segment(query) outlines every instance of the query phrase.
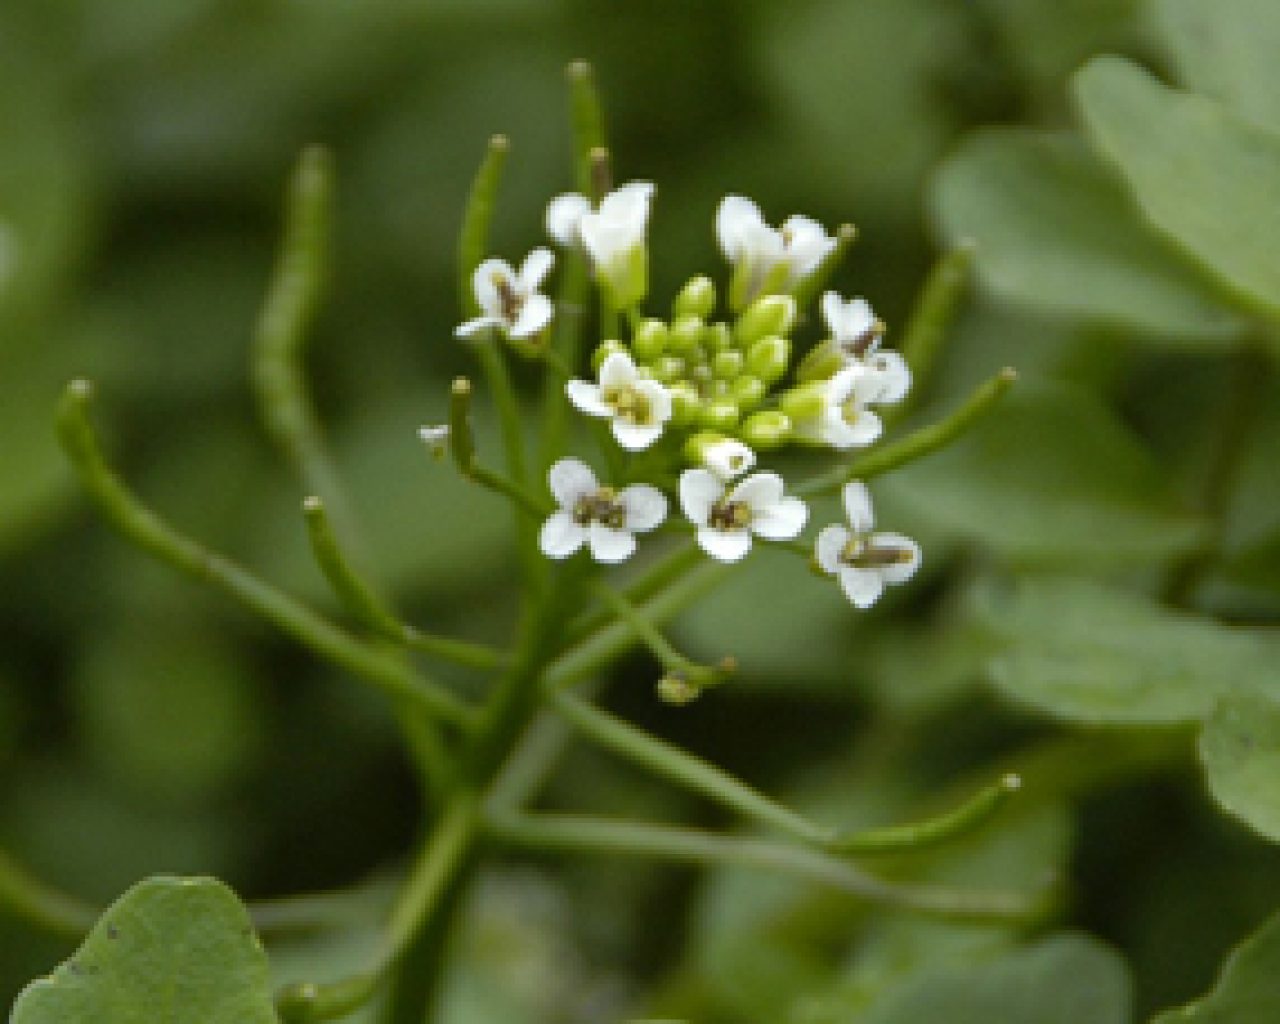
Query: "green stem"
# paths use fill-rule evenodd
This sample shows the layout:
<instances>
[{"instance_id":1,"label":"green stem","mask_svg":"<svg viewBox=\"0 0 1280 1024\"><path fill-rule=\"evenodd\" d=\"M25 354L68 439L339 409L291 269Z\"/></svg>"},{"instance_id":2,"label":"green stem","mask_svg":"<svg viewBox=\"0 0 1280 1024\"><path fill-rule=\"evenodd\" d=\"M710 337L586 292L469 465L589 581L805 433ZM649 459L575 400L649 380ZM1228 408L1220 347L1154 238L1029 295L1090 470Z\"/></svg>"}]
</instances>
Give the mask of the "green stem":
<instances>
[{"instance_id":1,"label":"green stem","mask_svg":"<svg viewBox=\"0 0 1280 1024\"><path fill-rule=\"evenodd\" d=\"M779 871L826 885L872 902L947 918L1021 920L1034 919L1044 900L1008 892L983 892L894 884L866 873L848 862L805 847L745 837L729 836L687 828L567 815L535 815L491 812L486 818L487 833L496 840L520 848L566 851L600 851L616 856L642 856L703 864L735 864Z\"/></svg>"},{"instance_id":2,"label":"green stem","mask_svg":"<svg viewBox=\"0 0 1280 1024\"><path fill-rule=\"evenodd\" d=\"M580 60L569 63L566 72L569 89L570 112L573 140L573 164L575 183L578 191L597 204L603 196L599 191L593 151L606 147L602 108L591 65L587 61Z\"/></svg>"},{"instance_id":3,"label":"green stem","mask_svg":"<svg viewBox=\"0 0 1280 1024\"><path fill-rule=\"evenodd\" d=\"M613 608L619 619L627 623L633 631L644 643L666 671L701 679L706 683L712 682L718 674L716 669L698 664L679 652L647 618L624 596L606 584L596 582L591 589Z\"/></svg>"},{"instance_id":4,"label":"green stem","mask_svg":"<svg viewBox=\"0 0 1280 1024\"><path fill-rule=\"evenodd\" d=\"M0 907L7 909L17 916L53 934L70 939L79 939L92 927L99 915L98 909L74 897L52 888L31 875L2 851L0 851Z\"/></svg>"},{"instance_id":5,"label":"green stem","mask_svg":"<svg viewBox=\"0 0 1280 1024\"><path fill-rule=\"evenodd\" d=\"M438 684L421 676L392 654L366 646L303 605L228 560L180 534L132 495L105 463L87 414L93 386L79 379L68 386L59 405L57 421L60 442L83 483L109 523L141 549L182 572L218 586L247 607L318 654L393 697L404 697L439 719L466 726L474 716L470 708Z\"/></svg>"},{"instance_id":6,"label":"green stem","mask_svg":"<svg viewBox=\"0 0 1280 1024\"><path fill-rule=\"evenodd\" d=\"M1007 368L979 387L961 407L945 420L920 429L903 439L855 460L852 464L815 477L798 485L793 491L799 496L808 497L834 492L851 480L867 480L914 461L945 447L968 431L981 417L990 412L1017 379L1016 370Z\"/></svg>"},{"instance_id":7,"label":"green stem","mask_svg":"<svg viewBox=\"0 0 1280 1024\"><path fill-rule=\"evenodd\" d=\"M303 502L302 509L314 558L333 591L350 614L365 627L384 637L398 639L403 636L405 627L377 596L371 587L356 572L341 551L323 500L318 496L309 496Z\"/></svg>"},{"instance_id":8,"label":"green stem","mask_svg":"<svg viewBox=\"0 0 1280 1024\"><path fill-rule=\"evenodd\" d=\"M489 141L484 158L473 181L464 211L458 245L458 272L459 300L464 319L470 319L481 313L473 288L474 271L488 255L490 226L510 145L505 136L495 135Z\"/></svg>"},{"instance_id":9,"label":"green stem","mask_svg":"<svg viewBox=\"0 0 1280 1024\"><path fill-rule=\"evenodd\" d=\"M508 473L518 486L527 485L527 475L525 445L525 423L513 388L504 356L497 346L496 339L481 339L475 348L498 413Z\"/></svg>"},{"instance_id":10,"label":"green stem","mask_svg":"<svg viewBox=\"0 0 1280 1024\"><path fill-rule=\"evenodd\" d=\"M941 350L942 344L953 325L961 303L969 288L975 249L972 244L963 244L944 254L936 261L916 301L899 348L912 373L913 378L911 394L894 412L899 415L916 402L925 389Z\"/></svg>"},{"instance_id":11,"label":"green stem","mask_svg":"<svg viewBox=\"0 0 1280 1024\"><path fill-rule=\"evenodd\" d=\"M693 542L682 544L673 552L658 562L623 590L626 600L634 606L649 599L654 595L680 578L705 557ZM567 634L570 643L575 643L600 629L617 618L617 614L608 607L599 607L583 614L568 627Z\"/></svg>"}]
</instances>

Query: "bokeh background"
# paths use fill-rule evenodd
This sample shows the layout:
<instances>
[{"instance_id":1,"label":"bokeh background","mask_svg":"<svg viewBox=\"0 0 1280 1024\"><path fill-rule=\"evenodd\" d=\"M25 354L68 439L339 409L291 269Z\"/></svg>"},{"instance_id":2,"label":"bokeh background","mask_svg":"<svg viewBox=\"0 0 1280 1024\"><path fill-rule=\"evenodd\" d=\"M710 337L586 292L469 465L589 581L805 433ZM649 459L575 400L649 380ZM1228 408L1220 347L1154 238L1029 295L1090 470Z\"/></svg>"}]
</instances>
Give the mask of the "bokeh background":
<instances>
[{"instance_id":1,"label":"bokeh background","mask_svg":"<svg viewBox=\"0 0 1280 1024\"><path fill-rule=\"evenodd\" d=\"M257 428L245 360L280 228L282 186L301 147L317 140L333 148L339 180L333 284L309 351L317 402L368 537L367 561L419 621L474 637L505 638L513 610L506 511L424 457L414 429L442 418L448 379L469 367L455 340L454 239L469 179L491 133L507 133L513 146L494 246L510 259L540 243L545 200L571 186L563 66L583 56L597 67L618 176L656 181L654 295L669 296L690 273L720 265L711 228L716 202L730 190L755 197L774 221L794 211L860 227L860 242L835 284L869 299L896 330L948 231L937 214L936 169L975 126L999 123L1067 124L1066 75L1093 52L1127 52L1164 67L1142 6L1130 0L162 0L5 0L0 22L0 847L57 886L101 903L155 871L217 874L248 898L336 886L375 875L404 856L419 824L418 799L389 718L376 701L228 603L129 549L88 508L55 447L50 412L70 375L93 376L110 452L137 489L179 526L325 608L333 605L306 550L297 485ZM623 712L814 808L868 818L946 784L1048 728L993 697L980 682L972 635L953 620L958 586L989 566L1055 565L1142 581L1197 530L1191 512L1228 363L1213 351L1141 345L1126 328L1018 307L979 289L925 397L934 413L1004 364L1018 366L1026 386L1006 421L964 454L884 485L882 517L924 538L929 571L885 610L863 617L801 573L776 592L778 561L763 553L731 588L685 619L678 635L695 653L738 655L744 680L685 710L665 709L652 698L653 665L640 655L620 667L610 692ZM859 989L891 971L892 934L870 964L856 955L871 933L862 909L754 877L582 859L512 863L479 886L450 983L450 1021L601 1021L657 1006L706 1022L851 1020ZM1224 951L1280 900L1280 868L1268 851L1210 811L1188 760L1028 815L973 879L1036 881L1055 869L1073 880L1061 917L1122 949L1134 970L1139 1007L1160 1007L1205 990ZM576 748L548 798L552 803L715 823L713 811ZM69 951L0 911L0 1006ZM1264 578L1223 578L1203 599L1214 610L1273 614L1280 593ZM1260 543L1274 527L1274 446L1261 449L1240 545ZM369 939L359 933L283 954L339 966ZM1045 518L1081 490L1100 495L1111 517Z\"/></svg>"}]
</instances>

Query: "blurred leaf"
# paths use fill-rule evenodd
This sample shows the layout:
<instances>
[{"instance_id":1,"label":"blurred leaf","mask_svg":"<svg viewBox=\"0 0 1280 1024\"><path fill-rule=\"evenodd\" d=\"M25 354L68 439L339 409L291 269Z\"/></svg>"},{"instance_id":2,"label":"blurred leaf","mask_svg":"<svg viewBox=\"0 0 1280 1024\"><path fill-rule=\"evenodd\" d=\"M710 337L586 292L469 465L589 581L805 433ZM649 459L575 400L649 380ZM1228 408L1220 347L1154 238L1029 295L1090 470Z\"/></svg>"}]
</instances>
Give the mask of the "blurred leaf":
<instances>
[{"instance_id":1,"label":"blurred leaf","mask_svg":"<svg viewBox=\"0 0 1280 1024\"><path fill-rule=\"evenodd\" d=\"M1066 933L1048 937L1033 945L994 960L927 976L907 985L864 1013L830 1017L833 1024L919 1024L926 1021L942 1021L953 1024L1124 1024L1130 1021L1132 997L1127 969L1119 954L1097 940L1081 934Z\"/></svg>"},{"instance_id":2,"label":"blurred leaf","mask_svg":"<svg viewBox=\"0 0 1280 1024\"><path fill-rule=\"evenodd\" d=\"M1199 739L1199 753L1206 771L1210 793L1227 812L1244 821L1262 835L1280 842L1280 706L1273 695L1242 689L1225 695L1207 721Z\"/></svg>"},{"instance_id":3,"label":"blurred leaf","mask_svg":"<svg viewBox=\"0 0 1280 1024\"><path fill-rule=\"evenodd\" d=\"M153 1024L161 1020L177 1024L275 1024L266 956L252 929L248 915L234 894L218 881L160 878L139 883L106 911L76 955L49 978L35 982L18 998L11 1019L12 1024Z\"/></svg>"},{"instance_id":4,"label":"blurred leaf","mask_svg":"<svg viewBox=\"0 0 1280 1024\"><path fill-rule=\"evenodd\" d=\"M977 245L977 269L984 283L1003 298L1060 313L1124 325L1143 331L1152 342L1175 344L1220 342L1239 334L1241 325L1182 261L1148 233L1130 199L1073 135L993 130L972 134L942 168L932 199L945 241L953 245L972 239Z\"/></svg>"},{"instance_id":5,"label":"blurred leaf","mask_svg":"<svg viewBox=\"0 0 1280 1024\"><path fill-rule=\"evenodd\" d=\"M1265 127L1280 130L1280 7L1271 0L1215 0L1211 4L1200 0L1160 0L1151 6L1155 22L1172 54L1177 74L1184 85L1233 107L1235 111Z\"/></svg>"},{"instance_id":6,"label":"blurred leaf","mask_svg":"<svg viewBox=\"0 0 1280 1024\"><path fill-rule=\"evenodd\" d=\"M1192 721L1207 716L1218 696L1229 688L1275 690L1278 649L1257 636L1224 627L1209 619L1168 609L1141 595L1114 590L1099 583L1067 578L1040 578L1021 581L1009 593L996 593L993 587L977 598L977 613L1001 648L989 664L989 678L1008 698L1056 717L1093 724L1160 724Z\"/></svg>"},{"instance_id":7,"label":"blurred leaf","mask_svg":"<svg viewBox=\"0 0 1280 1024\"><path fill-rule=\"evenodd\" d=\"M1203 539L1203 524L1179 507L1152 458L1133 435L1092 395L1077 389L1019 383L991 415L949 448L891 474L877 484L899 515L979 542L1017 563L1102 567L1158 561L1196 547ZM894 519L896 530L911 524Z\"/></svg>"},{"instance_id":8,"label":"blurred leaf","mask_svg":"<svg viewBox=\"0 0 1280 1024\"><path fill-rule=\"evenodd\" d=\"M1224 964L1216 985L1207 996L1188 1006L1163 1012L1153 1019L1151 1024L1263 1024L1280 1018L1280 985L1276 982L1280 974L1280 916L1275 916L1233 951Z\"/></svg>"},{"instance_id":9,"label":"blurred leaf","mask_svg":"<svg viewBox=\"0 0 1280 1024\"><path fill-rule=\"evenodd\" d=\"M1280 317L1280 251L1273 242L1280 234L1280 137L1235 117L1213 100L1171 90L1135 64L1117 57L1099 57L1087 64L1073 79L1074 94L1090 141L1119 170L1149 221L1237 296L1272 317Z\"/></svg>"}]
</instances>

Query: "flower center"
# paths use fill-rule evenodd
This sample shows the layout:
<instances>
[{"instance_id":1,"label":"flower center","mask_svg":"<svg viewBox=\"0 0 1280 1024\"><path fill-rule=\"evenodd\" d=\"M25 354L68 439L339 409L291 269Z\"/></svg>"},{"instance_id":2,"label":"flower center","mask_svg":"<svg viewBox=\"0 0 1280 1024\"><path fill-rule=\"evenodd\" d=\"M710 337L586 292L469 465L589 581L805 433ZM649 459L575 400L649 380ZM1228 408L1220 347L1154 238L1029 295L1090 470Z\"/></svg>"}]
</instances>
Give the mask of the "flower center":
<instances>
[{"instance_id":1,"label":"flower center","mask_svg":"<svg viewBox=\"0 0 1280 1024\"><path fill-rule=\"evenodd\" d=\"M617 416L625 421L639 425L648 425L651 419L651 404L647 396L631 386L604 388L603 399L614 411Z\"/></svg>"},{"instance_id":2,"label":"flower center","mask_svg":"<svg viewBox=\"0 0 1280 1024\"><path fill-rule=\"evenodd\" d=\"M520 296L508 278L501 274L494 274L493 282L499 298L503 319L513 324L518 318L524 303L524 298Z\"/></svg>"},{"instance_id":3,"label":"flower center","mask_svg":"<svg viewBox=\"0 0 1280 1024\"><path fill-rule=\"evenodd\" d=\"M585 527L594 522L598 522L613 529L623 529L625 522L625 509L619 501L617 493L611 487L600 487L596 491L582 496L575 503L572 513L574 521L580 526Z\"/></svg>"},{"instance_id":4,"label":"flower center","mask_svg":"<svg viewBox=\"0 0 1280 1024\"><path fill-rule=\"evenodd\" d=\"M840 341L840 345L843 351L850 356L857 358L862 358L869 352L873 351L882 339L887 327L883 322L877 320L864 330L852 338Z\"/></svg>"},{"instance_id":5,"label":"flower center","mask_svg":"<svg viewBox=\"0 0 1280 1024\"><path fill-rule=\"evenodd\" d=\"M846 544L840 554L841 564L856 568L880 568L912 562L913 554L910 549L891 545L874 545L860 536L854 535Z\"/></svg>"},{"instance_id":6,"label":"flower center","mask_svg":"<svg viewBox=\"0 0 1280 1024\"><path fill-rule=\"evenodd\" d=\"M709 525L717 529L725 531L740 530L747 528L752 518L751 508L745 501L729 501L722 499L713 504L708 519Z\"/></svg>"}]
</instances>

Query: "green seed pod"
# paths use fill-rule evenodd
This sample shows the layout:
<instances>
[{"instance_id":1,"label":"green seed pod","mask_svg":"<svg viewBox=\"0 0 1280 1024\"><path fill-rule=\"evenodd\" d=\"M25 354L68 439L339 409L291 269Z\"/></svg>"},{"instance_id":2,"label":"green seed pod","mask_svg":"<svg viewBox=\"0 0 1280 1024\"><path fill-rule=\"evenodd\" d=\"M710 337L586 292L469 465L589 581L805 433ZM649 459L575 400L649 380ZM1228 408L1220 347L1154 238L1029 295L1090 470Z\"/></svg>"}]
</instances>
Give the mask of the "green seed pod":
<instances>
[{"instance_id":1,"label":"green seed pod","mask_svg":"<svg viewBox=\"0 0 1280 1024\"><path fill-rule=\"evenodd\" d=\"M745 369L750 373L761 378L766 384L772 384L786 374L790 362L791 346L790 341L782 337L773 336L763 338L757 341L748 349Z\"/></svg>"},{"instance_id":2,"label":"green seed pod","mask_svg":"<svg viewBox=\"0 0 1280 1024\"><path fill-rule=\"evenodd\" d=\"M673 306L673 317L676 321L687 317L703 320L714 310L716 302L716 289L711 279L703 275L698 275L689 280L675 298Z\"/></svg>"},{"instance_id":3,"label":"green seed pod","mask_svg":"<svg viewBox=\"0 0 1280 1024\"><path fill-rule=\"evenodd\" d=\"M766 397L767 387L760 378L752 375L743 374L730 382L728 394L739 406L744 412L748 412L755 408Z\"/></svg>"},{"instance_id":4,"label":"green seed pod","mask_svg":"<svg viewBox=\"0 0 1280 1024\"><path fill-rule=\"evenodd\" d=\"M656 319L644 319L636 329L631 343L637 359L644 362L649 362L658 358L667 346L669 332L666 324Z\"/></svg>"},{"instance_id":5,"label":"green seed pod","mask_svg":"<svg viewBox=\"0 0 1280 1024\"><path fill-rule=\"evenodd\" d=\"M789 440L792 427L791 420L782 412L775 410L765 410L753 414L745 420L739 432L741 439L751 447L761 450L769 450L779 448Z\"/></svg>"},{"instance_id":6,"label":"green seed pod","mask_svg":"<svg viewBox=\"0 0 1280 1024\"><path fill-rule=\"evenodd\" d=\"M808 420L820 417L825 407L824 386L822 382L814 382L785 391L779 398L779 408L793 420Z\"/></svg>"},{"instance_id":7,"label":"green seed pod","mask_svg":"<svg viewBox=\"0 0 1280 1024\"><path fill-rule=\"evenodd\" d=\"M628 352L627 348L619 341L611 339L603 342L594 350L591 359L592 370L598 371L601 365L608 356L615 352Z\"/></svg>"},{"instance_id":8,"label":"green seed pod","mask_svg":"<svg viewBox=\"0 0 1280 1024\"><path fill-rule=\"evenodd\" d=\"M669 385L672 397L672 424L677 427L682 427L690 425L697 420L701 409L701 400L697 390L688 380L677 380Z\"/></svg>"},{"instance_id":9,"label":"green seed pod","mask_svg":"<svg viewBox=\"0 0 1280 1024\"><path fill-rule=\"evenodd\" d=\"M796 314L795 300L789 295L767 295L752 303L743 313L735 325L733 331L734 338L740 346L747 347L758 340L771 335L786 335L794 325Z\"/></svg>"},{"instance_id":10,"label":"green seed pod","mask_svg":"<svg viewBox=\"0 0 1280 1024\"><path fill-rule=\"evenodd\" d=\"M729 349L715 354L711 361L712 372L718 378L725 380L732 380L741 374L745 365L745 358L741 352L734 349Z\"/></svg>"},{"instance_id":11,"label":"green seed pod","mask_svg":"<svg viewBox=\"0 0 1280 1024\"><path fill-rule=\"evenodd\" d=\"M727 397L720 397L711 399L703 403L700 416L700 422L710 430L721 431L731 431L737 424L742 413L737 404Z\"/></svg>"},{"instance_id":12,"label":"green seed pod","mask_svg":"<svg viewBox=\"0 0 1280 1024\"><path fill-rule=\"evenodd\" d=\"M684 375L686 371L686 361L676 356L665 355L657 358L650 366L653 377L661 383L670 384Z\"/></svg>"},{"instance_id":13,"label":"green seed pod","mask_svg":"<svg viewBox=\"0 0 1280 1024\"><path fill-rule=\"evenodd\" d=\"M801 361L797 369L797 379L802 383L828 379L843 367L844 361L834 341L828 339L813 348Z\"/></svg>"},{"instance_id":14,"label":"green seed pod","mask_svg":"<svg viewBox=\"0 0 1280 1024\"><path fill-rule=\"evenodd\" d=\"M706 349L713 353L719 352L733 347L733 339L732 332L728 324L720 321L704 325L701 342Z\"/></svg>"},{"instance_id":15,"label":"green seed pod","mask_svg":"<svg viewBox=\"0 0 1280 1024\"><path fill-rule=\"evenodd\" d=\"M674 322L670 330L668 342L668 348L674 352L684 354L696 347L700 341L704 325L702 320L695 317L685 317Z\"/></svg>"}]
</instances>

